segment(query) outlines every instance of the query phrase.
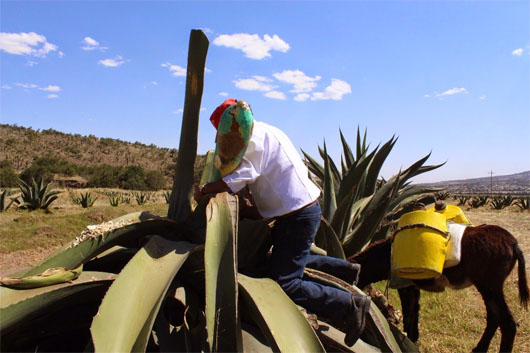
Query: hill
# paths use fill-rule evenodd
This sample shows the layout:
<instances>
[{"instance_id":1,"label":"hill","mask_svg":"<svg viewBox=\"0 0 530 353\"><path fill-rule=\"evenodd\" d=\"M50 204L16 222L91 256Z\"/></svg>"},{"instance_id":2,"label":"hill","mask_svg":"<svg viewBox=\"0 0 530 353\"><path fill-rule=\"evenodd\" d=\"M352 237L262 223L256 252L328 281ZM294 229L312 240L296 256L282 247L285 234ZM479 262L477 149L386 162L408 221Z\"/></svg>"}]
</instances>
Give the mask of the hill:
<instances>
[{"instance_id":1,"label":"hill","mask_svg":"<svg viewBox=\"0 0 530 353\"><path fill-rule=\"evenodd\" d=\"M524 171L524 172L508 175L488 177L474 178L462 180L456 180L437 182L435 183L421 184L426 186L441 187L452 193L490 193L491 190L494 193L501 193L522 194L526 195L530 194L530 171Z\"/></svg>"}]
</instances>

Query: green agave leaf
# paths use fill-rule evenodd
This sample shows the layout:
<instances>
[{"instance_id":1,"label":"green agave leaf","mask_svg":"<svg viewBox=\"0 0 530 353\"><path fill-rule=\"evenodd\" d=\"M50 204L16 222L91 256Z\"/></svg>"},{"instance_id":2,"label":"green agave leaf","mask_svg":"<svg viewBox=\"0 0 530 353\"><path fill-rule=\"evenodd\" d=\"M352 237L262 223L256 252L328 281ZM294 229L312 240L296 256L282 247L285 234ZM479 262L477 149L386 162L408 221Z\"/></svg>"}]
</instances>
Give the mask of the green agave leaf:
<instances>
[{"instance_id":1,"label":"green agave leaf","mask_svg":"<svg viewBox=\"0 0 530 353\"><path fill-rule=\"evenodd\" d=\"M206 209L207 226L204 259L206 291L206 307L205 311L209 345L212 352L222 351L227 352L241 351L242 343L239 314L237 308L238 293L237 288L237 269L236 248L237 240L238 200L235 196L225 193L221 193L212 198Z\"/></svg>"},{"instance_id":2,"label":"green agave leaf","mask_svg":"<svg viewBox=\"0 0 530 353\"><path fill-rule=\"evenodd\" d=\"M2 337L9 335L14 332L20 332L25 331L24 327L31 324L31 321L36 320L44 316L53 314L53 312L69 304L76 305L85 301L83 297L90 296L87 298L102 298L106 290L116 277L114 274L99 272L85 271L76 280L69 282L38 288L23 290L12 289L0 286L0 330Z\"/></svg>"},{"instance_id":3,"label":"green agave leaf","mask_svg":"<svg viewBox=\"0 0 530 353\"><path fill-rule=\"evenodd\" d=\"M374 193L376 186L378 177L383 164L397 141L397 138L393 137L383 145L378 151L371 162L367 173L366 178L363 196L365 197L370 195Z\"/></svg>"},{"instance_id":4,"label":"green agave leaf","mask_svg":"<svg viewBox=\"0 0 530 353\"><path fill-rule=\"evenodd\" d=\"M395 338L393 333L390 328L388 323L376 305L372 301L370 308L368 317L366 323L365 331L362 335L363 341L371 345L375 346L383 352L401 352L401 348ZM333 276L317 270L306 268L304 274L311 280L327 285L332 286L354 293L359 293L366 294L360 290L360 289L345 282Z\"/></svg>"},{"instance_id":5,"label":"green agave leaf","mask_svg":"<svg viewBox=\"0 0 530 353\"><path fill-rule=\"evenodd\" d=\"M132 224L116 229L93 238L90 238L75 245L71 243L62 248L38 265L23 275L28 276L38 274L50 268L59 267L64 267L68 269L73 269L86 262L106 250L118 245L123 245L134 240L153 234L166 235L179 232L179 226L173 221L166 219L155 219Z\"/></svg>"},{"instance_id":6,"label":"green agave leaf","mask_svg":"<svg viewBox=\"0 0 530 353\"><path fill-rule=\"evenodd\" d=\"M276 282L268 278L254 278L239 274L238 277L243 306L251 312L252 316L266 338L270 347L275 351L284 352L324 352L325 350L311 326L295 304L289 298L279 286Z\"/></svg>"},{"instance_id":7,"label":"green agave leaf","mask_svg":"<svg viewBox=\"0 0 530 353\"><path fill-rule=\"evenodd\" d=\"M326 349L326 351L335 352L344 352L367 353L379 353L382 351L380 349L367 343L360 339L351 347L349 347L344 344L344 340L345 334L327 323L317 320L318 325L319 327L316 332Z\"/></svg>"},{"instance_id":8,"label":"green agave leaf","mask_svg":"<svg viewBox=\"0 0 530 353\"><path fill-rule=\"evenodd\" d=\"M133 350L145 351L145 347L155 318L161 303L173 279L193 248L198 245L183 241L175 242L154 235L149 241L131 260L124 268L106 294L92 323L91 330L95 350L101 352L129 352Z\"/></svg>"},{"instance_id":9,"label":"green agave leaf","mask_svg":"<svg viewBox=\"0 0 530 353\"><path fill-rule=\"evenodd\" d=\"M328 155L325 142L324 140L324 149L320 148L320 145L318 149L321 157L325 162L327 156L329 168L330 168L330 175L332 176L334 188L334 192L337 193L338 191L338 187L340 184L342 178L341 175L332 158Z\"/></svg>"},{"instance_id":10,"label":"green agave leaf","mask_svg":"<svg viewBox=\"0 0 530 353\"><path fill-rule=\"evenodd\" d=\"M261 220L257 220L241 219L238 224L237 255L238 271L248 274L259 272L266 268L266 256L272 245L272 240L270 236L271 229L267 223Z\"/></svg>"},{"instance_id":11,"label":"green agave leaf","mask_svg":"<svg viewBox=\"0 0 530 353\"><path fill-rule=\"evenodd\" d=\"M267 343L265 338L256 326L246 323L242 323L242 330L243 352L246 353L257 353L274 352L271 348Z\"/></svg>"},{"instance_id":12,"label":"green agave leaf","mask_svg":"<svg viewBox=\"0 0 530 353\"><path fill-rule=\"evenodd\" d=\"M205 165L201 175L200 184L201 185L214 181L214 175L216 171L214 164L214 160L215 152L214 150L209 150L206 155Z\"/></svg>"},{"instance_id":13,"label":"green agave leaf","mask_svg":"<svg viewBox=\"0 0 530 353\"><path fill-rule=\"evenodd\" d=\"M325 172L324 171L324 167L321 165L312 157L304 151L302 150L303 155L306 159L306 164L311 173L312 173L318 178L321 180L324 180L324 176Z\"/></svg>"},{"instance_id":14,"label":"green agave leaf","mask_svg":"<svg viewBox=\"0 0 530 353\"><path fill-rule=\"evenodd\" d=\"M342 246L338 237L333 229L329 223L325 219L321 219L321 223L316 235L315 240L316 245L325 250L329 256L345 259L345 255Z\"/></svg>"},{"instance_id":15,"label":"green agave leaf","mask_svg":"<svg viewBox=\"0 0 530 353\"><path fill-rule=\"evenodd\" d=\"M362 155L352 167L346 173L340 185L339 190L337 197L337 203L342 204L343 200L348 197L350 193L358 194L357 188L362 187L361 181L362 177L367 173L369 166L376 152L375 150L367 156ZM351 199L353 201L358 199L355 197Z\"/></svg>"},{"instance_id":16,"label":"green agave leaf","mask_svg":"<svg viewBox=\"0 0 530 353\"><path fill-rule=\"evenodd\" d=\"M360 251L370 242L378 227L387 212L390 202L396 193L399 186L399 178L395 182L388 182L381 187L373 196L368 205L364 208L360 217L360 221L354 227L351 233L346 236L343 243L344 251L347 257Z\"/></svg>"},{"instance_id":17,"label":"green agave leaf","mask_svg":"<svg viewBox=\"0 0 530 353\"><path fill-rule=\"evenodd\" d=\"M180 223L186 219L191 212L191 199L193 184L194 165L197 149L197 141L199 122L199 118L204 82L204 76L206 57L208 49L209 43L208 39L202 30L192 30L190 36L188 54L187 73L185 97L178 156L170 199L168 214L168 218L172 219Z\"/></svg>"},{"instance_id":18,"label":"green agave leaf","mask_svg":"<svg viewBox=\"0 0 530 353\"><path fill-rule=\"evenodd\" d=\"M324 142L324 149L322 154L325 162L324 166L325 170L324 178L323 203L323 215L325 219L331 220L334 214L337 207L337 201L335 195L335 178L332 171L331 164L331 159L327 153L326 146Z\"/></svg>"},{"instance_id":19,"label":"green agave leaf","mask_svg":"<svg viewBox=\"0 0 530 353\"><path fill-rule=\"evenodd\" d=\"M351 168L355 162L355 159L353 155L352 151L343 134L341 130L339 129L341 141L342 142L345 164L343 164L343 173Z\"/></svg>"}]
</instances>

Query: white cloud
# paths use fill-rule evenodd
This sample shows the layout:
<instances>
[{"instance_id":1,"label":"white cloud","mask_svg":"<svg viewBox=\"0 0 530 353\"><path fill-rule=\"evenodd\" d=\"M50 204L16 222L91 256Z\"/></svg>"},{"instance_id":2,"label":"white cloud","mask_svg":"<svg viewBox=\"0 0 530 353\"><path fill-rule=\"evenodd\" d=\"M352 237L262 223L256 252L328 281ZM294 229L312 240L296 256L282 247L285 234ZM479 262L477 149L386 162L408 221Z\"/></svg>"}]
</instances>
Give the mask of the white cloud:
<instances>
[{"instance_id":1,"label":"white cloud","mask_svg":"<svg viewBox=\"0 0 530 353\"><path fill-rule=\"evenodd\" d=\"M9 89L13 88L9 85L5 84L0 87L3 89Z\"/></svg>"},{"instance_id":2,"label":"white cloud","mask_svg":"<svg viewBox=\"0 0 530 353\"><path fill-rule=\"evenodd\" d=\"M33 66L38 64L38 62L29 60L28 61L26 64L28 66L33 67Z\"/></svg>"},{"instance_id":3,"label":"white cloud","mask_svg":"<svg viewBox=\"0 0 530 353\"><path fill-rule=\"evenodd\" d=\"M121 56L117 56L116 58L112 59L108 58L110 59L99 60L99 63L107 67L117 67L121 65L125 62Z\"/></svg>"},{"instance_id":4,"label":"white cloud","mask_svg":"<svg viewBox=\"0 0 530 353\"><path fill-rule=\"evenodd\" d=\"M99 50L103 51L109 48L102 46L101 46L99 42L92 38L87 36L83 39L84 46L83 46L80 48L87 51L94 50Z\"/></svg>"},{"instance_id":5,"label":"white cloud","mask_svg":"<svg viewBox=\"0 0 530 353\"><path fill-rule=\"evenodd\" d=\"M324 92L314 92L312 95L311 100L330 100L328 99L337 100L341 100L344 95L351 93L351 86L346 82L339 79L332 79L331 85L325 88Z\"/></svg>"},{"instance_id":6,"label":"white cloud","mask_svg":"<svg viewBox=\"0 0 530 353\"><path fill-rule=\"evenodd\" d=\"M158 85L158 82L156 81L152 81L151 84L154 85Z\"/></svg>"},{"instance_id":7,"label":"white cloud","mask_svg":"<svg viewBox=\"0 0 530 353\"><path fill-rule=\"evenodd\" d=\"M276 34L271 37L267 34L265 34L262 40L257 34L237 33L232 35L222 34L215 38L213 42L216 45L242 50L248 58L260 60L271 56L270 51L274 50L282 52L287 52L290 48L289 44L288 44L278 36Z\"/></svg>"},{"instance_id":8,"label":"white cloud","mask_svg":"<svg viewBox=\"0 0 530 353\"><path fill-rule=\"evenodd\" d=\"M172 71L173 76L186 76L186 68L180 67L182 66L172 64L168 62L161 64L162 67L166 67L168 68L171 73Z\"/></svg>"},{"instance_id":9,"label":"white cloud","mask_svg":"<svg viewBox=\"0 0 530 353\"><path fill-rule=\"evenodd\" d=\"M267 92L263 95L269 98L283 100L287 99L284 93L279 91L271 91Z\"/></svg>"},{"instance_id":10,"label":"white cloud","mask_svg":"<svg viewBox=\"0 0 530 353\"><path fill-rule=\"evenodd\" d=\"M53 85L48 85L47 87L43 88L38 88L41 90L52 92L57 92L61 91L61 88L59 86Z\"/></svg>"},{"instance_id":11,"label":"white cloud","mask_svg":"<svg viewBox=\"0 0 530 353\"><path fill-rule=\"evenodd\" d=\"M205 111L208 109L204 107L202 107L201 106L200 111Z\"/></svg>"},{"instance_id":12,"label":"white cloud","mask_svg":"<svg viewBox=\"0 0 530 353\"><path fill-rule=\"evenodd\" d=\"M59 58L62 58L64 55L65 54L61 51L59 51L58 54Z\"/></svg>"},{"instance_id":13,"label":"white cloud","mask_svg":"<svg viewBox=\"0 0 530 353\"><path fill-rule=\"evenodd\" d=\"M467 88L454 88L450 89L438 94L436 94L436 96L440 96L453 95L463 93L468 94L468 91L465 89Z\"/></svg>"},{"instance_id":14,"label":"white cloud","mask_svg":"<svg viewBox=\"0 0 530 353\"><path fill-rule=\"evenodd\" d=\"M39 87L35 84L25 83L15 83L15 85L23 88L30 89L36 88Z\"/></svg>"},{"instance_id":15,"label":"white cloud","mask_svg":"<svg viewBox=\"0 0 530 353\"><path fill-rule=\"evenodd\" d=\"M219 94L220 96L224 96L224 97L228 96L228 93L226 92L220 92Z\"/></svg>"},{"instance_id":16,"label":"white cloud","mask_svg":"<svg viewBox=\"0 0 530 353\"><path fill-rule=\"evenodd\" d=\"M251 78L234 80L235 85L239 88L245 90L251 90L264 91L266 92L271 91L278 87L268 83L272 80L265 77L256 75Z\"/></svg>"},{"instance_id":17,"label":"white cloud","mask_svg":"<svg viewBox=\"0 0 530 353\"><path fill-rule=\"evenodd\" d=\"M517 48L519 49L516 49L512 51L512 55L518 56L522 56L524 51L522 48Z\"/></svg>"},{"instance_id":18,"label":"white cloud","mask_svg":"<svg viewBox=\"0 0 530 353\"><path fill-rule=\"evenodd\" d=\"M285 70L279 73L274 73L273 76L280 81L291 84L295 87L290 91L295 93L310 92L317 85L316 82L320 80L322 76L318 76L312 77L308 76L303 72L299 70Z\"/></svg>"},{"instance_id":19,"label":"white cloud","mask_svg":"<svg viewBox=\"0 0 530 353\"><path fill-rule=\"evenodd\" d=\"M181 107L180 109L176 109L178 110L172 112L172 114L176 114L177 115L183 113L183 109Z\"/></svg>"},{"instance_id":20,"label":"white cloud","mask_svg":"<svg viewBox=\"0 0 530 353\"><path fill-rule=\"evenodd\" d=\"M0 35L0 50L4 51L10 54L19 55L26 55L38 57L45 57L49 52L56 51L58 47L53 44L48 42L45 36L34 32L26 33L23 32L19 33L10 33L2 32Z\"/></svg>"},{"instance_id":21,"label":"white cloud","mask_svg":"<svg viewBox=\"0 0 530 353\"><path fill-rule=\"evenodd\" d=\"M478 98L481 100L485 100L486 98L486 96L484 95L482 95Z\"/></svg>"},{"instance_id":22,"label":"white cloud","mask_svg":"<svg viewBox=\"0 0 530 353\"><path fill-rule=\"evenodd\" d=\"M295 101L299 101L300 102L305 101L310 98L310 95L306 93L301 93L297 95L294 98Z\"/></svg>"},{"instance_id":23,"label":"white cloud","mask_svg":"<svg viewBox=\"0 0 530 353\"><path fill-rule=\"evenodd\" d=\"M58 98L58 95L54 94L49 94L47 97L47 98L52 99Z\"/></svg>"}]
</instances>

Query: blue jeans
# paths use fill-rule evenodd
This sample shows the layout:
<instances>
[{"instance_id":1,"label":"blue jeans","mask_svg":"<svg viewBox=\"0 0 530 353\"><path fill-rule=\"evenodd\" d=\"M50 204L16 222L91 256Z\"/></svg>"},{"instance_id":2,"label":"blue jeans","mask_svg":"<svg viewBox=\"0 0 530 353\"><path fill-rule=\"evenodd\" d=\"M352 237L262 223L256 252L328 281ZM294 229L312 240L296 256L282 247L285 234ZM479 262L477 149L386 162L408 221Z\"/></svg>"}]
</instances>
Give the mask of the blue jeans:
<instances>
[{"instance_id":1,"label":"blue jeans","mask_svg":"<svg viewBox=\"0 0 530 353\"><path fill-rule=\"evenodd\" d=\"M271 277L276 280L289 297L297 304L318 315L334 321L341 322L351 307L351 294L343 290L302 279L304 271L306 266L343 278L347 278L352 270L351 265L348 261L332 257L310 254L310 247L313 242L321 220L321 211L319 203L299 211L294 214L277 219L272 230L272 237L273 247L270 262Z\"/></svg>"}]
</instances>

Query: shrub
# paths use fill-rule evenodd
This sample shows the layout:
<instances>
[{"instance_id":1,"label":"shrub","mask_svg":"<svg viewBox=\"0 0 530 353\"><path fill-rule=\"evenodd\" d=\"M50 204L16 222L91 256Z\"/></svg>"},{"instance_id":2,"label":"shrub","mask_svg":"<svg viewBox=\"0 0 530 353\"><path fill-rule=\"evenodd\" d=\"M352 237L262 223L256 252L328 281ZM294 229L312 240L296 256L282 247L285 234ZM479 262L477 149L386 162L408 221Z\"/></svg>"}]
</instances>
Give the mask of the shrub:
<instances>
[{"instance_id":1,"label":"shrub","mask_svg":"<svg viewBox=\"0 0 530 353\"><path fill-rule=\"evenodd\" d=\"M154 170L156 171L148 171L146 174L145 179L145 183L148 189L151 190L158 190L162 189L166 187L166 181L164 176L160 171Z\"/></svg>"},{"instance_id":2,"label":"shrub","mask_svg":"<svg viewBox=\"0 0 530 353\"><path fill-rule=\"evenodd\" d=\"M146 177L145 170L141 167L136 165L131 165L124 168L124 170L120 173L119 178L119 187L123 189L134 190L146 190L147 188L145 181Z\"/></svg>"},{"instance_id":3,"label":"shrub","mask_svg":"<svg viewBox=\"0 0 530 353\"><path fill-rule=\"evenodd\" d=\"M9 187L17 187L17 185L18 177L15 171L9 166L4 166L0 167L0 187L8 188Z\"/></svg>"},{"instance_id":4,"label":"shrub","mask_svg":"<svg viewBox=\"0 0 530 353\"><path fill-rule=\"evenodd\" d=\"M90 175L88 181L88 187L106 187L111 188L118 187L120 182L119 177L120 172L123 170L123 167L115 167L104 164L93 167L89 172Z\"/></svg>"}]
</instances>

